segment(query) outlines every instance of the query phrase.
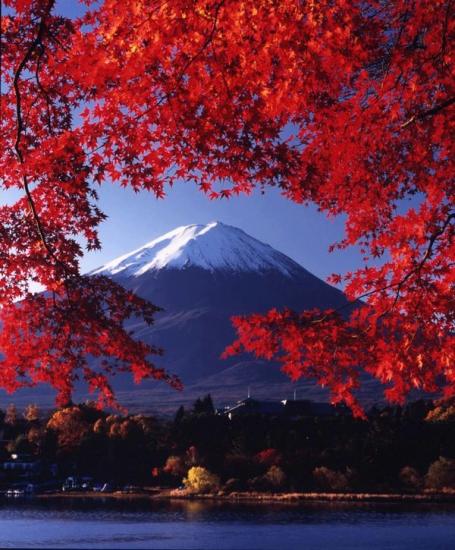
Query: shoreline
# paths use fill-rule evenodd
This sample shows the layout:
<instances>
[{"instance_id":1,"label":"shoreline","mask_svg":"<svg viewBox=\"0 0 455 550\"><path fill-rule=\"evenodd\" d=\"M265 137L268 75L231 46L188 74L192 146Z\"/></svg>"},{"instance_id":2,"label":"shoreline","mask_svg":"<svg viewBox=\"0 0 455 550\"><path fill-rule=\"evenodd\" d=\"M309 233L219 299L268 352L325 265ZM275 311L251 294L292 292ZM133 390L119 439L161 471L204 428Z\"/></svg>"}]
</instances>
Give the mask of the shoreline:
<instances>
[{"instance_id":1,"label":"shoreline","mask_svg":"<svg viewBox=\"0 0 455 550\"><path fill-rule=\"evenodd\" d=\"M198 500L218 502L245 503L279 503L334 502L396 503L455 503L455 492L443 492L411 494L405 493L303 493L296 492L290 493L268 493L246 492L235 492L227 494L180 494L172 491L125 493L121 492L105 493L79 492L57 493L45 493L34 495L33 499L54 499L59 500L79 499L102 500L106 499L115 500L148 500L157 502L176 501L191 501Z\"/></svg>"}]
</instances>

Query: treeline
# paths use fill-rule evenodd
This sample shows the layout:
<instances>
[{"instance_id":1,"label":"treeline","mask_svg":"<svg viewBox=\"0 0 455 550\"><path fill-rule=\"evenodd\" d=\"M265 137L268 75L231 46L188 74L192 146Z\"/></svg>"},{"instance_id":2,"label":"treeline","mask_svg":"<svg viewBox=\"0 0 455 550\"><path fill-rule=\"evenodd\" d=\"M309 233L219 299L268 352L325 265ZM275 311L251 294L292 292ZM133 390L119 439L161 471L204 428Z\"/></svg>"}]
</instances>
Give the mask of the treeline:
<instances>
[{"instance_id":1,"label":"treeline","mask_svg":"<svg viewBox=\"0 0 455 550\"><path fill-rule=\"evenodd\" d=\"M308 417L294 418L254 415L229 418L215 413L211 399L207 397L197 401L191 411L180 408L172 420L140 415L117 415L98 410L93 404L72 405L55 411L48 417L43 417L36 406L31 405L20 415L13 405L0 414L0 429L4 432L0 459L5 460L13 454L32 456L46 465L56 464L59 476L76 475L91 476L98 481L177 487L183 485L198 490L222 489L226 491L248 490L265 491L400 491L419 492L425 489L455 488L455 400L442 405L426 401L413 402L405 407L391 407L370 410L368 421L356 420L349 416Z\"/></svg>"}]
</instances>

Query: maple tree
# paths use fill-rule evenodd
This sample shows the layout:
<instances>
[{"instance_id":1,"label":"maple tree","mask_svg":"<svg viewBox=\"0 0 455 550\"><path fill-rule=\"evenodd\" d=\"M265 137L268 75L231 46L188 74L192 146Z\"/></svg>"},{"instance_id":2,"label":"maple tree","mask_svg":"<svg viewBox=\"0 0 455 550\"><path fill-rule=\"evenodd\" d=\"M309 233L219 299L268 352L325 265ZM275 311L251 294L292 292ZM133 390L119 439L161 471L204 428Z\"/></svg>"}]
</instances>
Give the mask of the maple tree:
<instances>
[{"instance_id":1,"label":"maple tree","mask_svg":"<svg viewBox=\"0 0 455 550\"><path fill-rule=\"evenodd\" d=\"M96 228L104 218L96 203L96 187L110 180L137 190L145 189L164 197L166 187L183 178L216 199L275 185L291 200L304 204L312 202L330 216L346 216L345 236L335 247L361 246L366 265L331 281L344 284L348 298L366 302L348 315L343 311L276 312L234 319L239 337L227 353L246 351L283 362L283 368L294 380L305 375L330 388L334 402L345 401L358 415L363 413L354 396L364 370L388 385L387 398L400 402L413 387L431 391L442 387L447 396L455 393L453 330L454 187L453 170L453 0L373 0L368 2L280 0L122 0L86 1L87 9L83 17L71 20L55 14L55 0L5 0L9 12L2 17L2 189L20 189L24 198L0 208L1 351L0 384L11 391L25 384L49 382L59 390L60 403L68 400L78 375L109 404L115 400L107 377L118 369L130 370L138 380L149 375L178 386L178 381L155 367L148 358L159 351L136 340L122 328L125 318L140 315L151 324L156 308L102 277L83 277L78 270L83 249L75 237L82 235L89 249L100 247ZM30 293L30 281L43 284L48 292L38 295Z\"/></svg>"}]
</instances>

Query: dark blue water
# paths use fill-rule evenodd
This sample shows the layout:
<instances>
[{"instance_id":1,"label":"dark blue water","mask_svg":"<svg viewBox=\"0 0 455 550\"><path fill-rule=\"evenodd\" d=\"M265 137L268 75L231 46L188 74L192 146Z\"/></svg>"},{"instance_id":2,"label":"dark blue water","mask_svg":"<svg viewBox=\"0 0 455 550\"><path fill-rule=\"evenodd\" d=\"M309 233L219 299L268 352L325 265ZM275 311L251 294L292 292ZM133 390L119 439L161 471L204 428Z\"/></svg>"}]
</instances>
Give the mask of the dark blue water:
<instances>
[{"instance_id":1,"label":"dark blue water","mask_svg":"<svg viewBox=\"0 0 455 550\"><path fill-rule=\"evenodd\" d=\"M0 548L133 548L194 549L312 549L316 550L345 549L372 549L455 550L455 505L376 505L366 504L242 505L216 504L198 501L157 504L131 502L110 503L71 501L55 502L49 503L4 503L0 505Z\"/></svg>"}]
</instances>

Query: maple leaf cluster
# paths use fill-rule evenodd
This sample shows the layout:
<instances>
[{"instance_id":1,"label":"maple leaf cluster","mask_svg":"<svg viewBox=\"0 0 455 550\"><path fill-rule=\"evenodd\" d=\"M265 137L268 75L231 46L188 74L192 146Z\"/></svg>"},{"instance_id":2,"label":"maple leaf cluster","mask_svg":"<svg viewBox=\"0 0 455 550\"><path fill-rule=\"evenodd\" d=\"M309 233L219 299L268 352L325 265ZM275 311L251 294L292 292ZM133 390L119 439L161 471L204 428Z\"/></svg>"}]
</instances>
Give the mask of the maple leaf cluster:
<instances>
[{"instance_id":1,"label":"maple leaf cluster","mask_svg":"<svg viewBox=\"0 0 455 550\"><path fill-rule=\"evenodd\" d=\"M162 377L147 361L147 351L120 328L126 314L149 315L148 305L137 302L131 310L131 296L107 281L80 277L78 260L83 252L75 237L82 234L89 248L98 248L97 226L105 218L96 205L96 187L110 181L164 196L166 187L181 179L194 183L212 199L250 192L255 188L279 187L287 198L302 204L314 203L330 216L345 215L345 236L335 247L361 246L365 264L354 272L331 280L344 283L349 299L363 299L364 305L347 312L278 312L235 319L239 338L228 352L250 351L261 357L280 360L293 380L306 375L332 388L334 401L345 400L359 414L363 414L354 394L364 370L388 385L387 398L400 402L412 388L455 394L454 345L454 260L453 85L453 17L451 0L373 0L369 2L277 0L108 0L98 3L88 1L86 15L74 21L55 15L55 0L6 0L10 12L2 18L3 61L1 187L22 191L23 199L0 209L0 258L3 386L14 389L22 377L51 381L67 396L78 371L99 389L108 387L86 363L87 353L121 360L126 368ZM38 298L28 293L30 280L43 284L50 292ZM72 335L67 344L59 330L61 322Z\"/></svg>"}]
</instances>

